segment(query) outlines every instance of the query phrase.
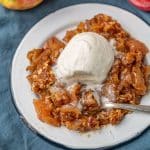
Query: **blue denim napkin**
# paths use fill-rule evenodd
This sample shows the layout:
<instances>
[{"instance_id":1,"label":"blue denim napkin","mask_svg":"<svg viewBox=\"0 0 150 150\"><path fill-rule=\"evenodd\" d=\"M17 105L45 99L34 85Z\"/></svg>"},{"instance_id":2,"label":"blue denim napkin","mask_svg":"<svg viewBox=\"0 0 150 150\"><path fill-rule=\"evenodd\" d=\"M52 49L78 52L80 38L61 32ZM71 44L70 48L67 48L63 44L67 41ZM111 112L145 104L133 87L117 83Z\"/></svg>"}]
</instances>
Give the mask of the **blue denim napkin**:
<instances>
[{"instance_id":1,"label":"blue denim napkin","mask_svg":"<svg viewBox=\"0 0 150 150\"><path fill-rule=\"evenodd\" d=\"M13 104L12 99L10 88L10 83L9 79L10 73L11 61L14 54L18 45L28 30L37 22L42 18L52 12L63 7L75 4L82 3L90 2L105 3L117 6L125 9L135 14L144 20L148 24L150 25L150 13L143 12L130 5L126 0L45 0L43 4L31 10L19 12L20 11L14 11L8 10L0 6L0 150L56 150L67 149L62 146L46 141L31 131L23 122L20 118ZM115 150L127 150L125 149L132 150L150 150L150 129L148 129L141 135L135 139L113 148Z\"/></svg>"}]
</instances>

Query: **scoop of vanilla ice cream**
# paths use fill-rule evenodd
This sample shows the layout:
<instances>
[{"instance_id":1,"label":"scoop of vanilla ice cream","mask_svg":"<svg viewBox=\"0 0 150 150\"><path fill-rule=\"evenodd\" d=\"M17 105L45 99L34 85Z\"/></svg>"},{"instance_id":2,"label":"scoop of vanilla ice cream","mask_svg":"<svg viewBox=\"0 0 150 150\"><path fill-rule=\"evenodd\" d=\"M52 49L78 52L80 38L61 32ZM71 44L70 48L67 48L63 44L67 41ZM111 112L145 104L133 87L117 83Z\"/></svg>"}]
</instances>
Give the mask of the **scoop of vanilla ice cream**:
<instances>
[{"instance_id":1,"label":"scoop of vanilla ice cream","mask_svg":"<svg viewBox=\"0 0 150 150\"><path fill-rule=\"evenodd\" d=\"M62 52L59 57L58 60L56 68L56 73L58 78L65 80L63 81L67 81L71 80L77 82L81 82L85 83L89 82L96 83L101 83L105 80L114 60L114 55L113 48L105 38L96 33L92 32L85 32L76 35L71 39Z\"/></svg>"}]
</instances>

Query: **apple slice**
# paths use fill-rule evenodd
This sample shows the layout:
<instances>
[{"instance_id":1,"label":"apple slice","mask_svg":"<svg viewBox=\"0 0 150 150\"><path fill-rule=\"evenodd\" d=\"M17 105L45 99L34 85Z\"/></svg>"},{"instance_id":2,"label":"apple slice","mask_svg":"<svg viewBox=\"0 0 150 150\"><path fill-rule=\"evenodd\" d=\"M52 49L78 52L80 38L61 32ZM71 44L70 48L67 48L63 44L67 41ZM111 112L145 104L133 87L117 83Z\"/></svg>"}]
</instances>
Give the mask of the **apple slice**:
<instances>
[{"instance_id":1,"label":"apple slice","mask_svg":"<svg viewBox=\"0 0 150 150\"><path fill-rule=\"evenodd\" d=\"M150 11L150 0L129 0L130 4L131 3L140 9L144 11Z\"/></svg>"},{"instance_id":2,"label":"apple slice","mask_svg":"<svg viewBox=\"0 0 150 150\"><path fill-rule=\"evenodd\" d=\"M36 6L42 2L44 0L0 0L0 4L1 4L5 7L9 9L19 10L23 10L32 8Z\"/></svg>"}]
</instances>

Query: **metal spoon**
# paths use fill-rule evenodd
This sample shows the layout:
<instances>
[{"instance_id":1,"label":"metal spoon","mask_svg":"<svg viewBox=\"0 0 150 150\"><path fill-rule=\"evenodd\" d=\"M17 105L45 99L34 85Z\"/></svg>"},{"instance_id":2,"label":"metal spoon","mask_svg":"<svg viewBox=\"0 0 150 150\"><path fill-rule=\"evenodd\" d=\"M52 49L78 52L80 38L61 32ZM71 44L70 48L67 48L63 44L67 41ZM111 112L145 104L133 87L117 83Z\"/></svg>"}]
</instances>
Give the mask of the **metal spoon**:
<instances>
[{"instance_id":1,"label":"metal spoon","mask_svg":"<svg viewBox=\"0 0 150 150\"><path fill-rule=\"evenodd\" d=\"M104 103L103 104L103 108L117 108L133 111L138 111L149 112L150 114L150 106L142 105L138 105L128 104L116 103L106 102Z\"/></svg>"}]
</instances>

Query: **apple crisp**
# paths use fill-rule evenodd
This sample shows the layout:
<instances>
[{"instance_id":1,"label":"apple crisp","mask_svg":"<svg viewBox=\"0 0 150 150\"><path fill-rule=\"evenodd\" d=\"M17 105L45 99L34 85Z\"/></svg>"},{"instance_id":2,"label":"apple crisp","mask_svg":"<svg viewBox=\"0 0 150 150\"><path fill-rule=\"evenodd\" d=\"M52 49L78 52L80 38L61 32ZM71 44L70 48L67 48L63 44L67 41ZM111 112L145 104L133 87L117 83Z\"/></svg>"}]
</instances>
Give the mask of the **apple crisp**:
<instances>
[{"instance_id":1,"label":"apple crisp","mask_svg":"<svg viewBox=\"0 0 150 150\"><path fill-rule=\"evenodd\" d=\"M128 112L127 110L115 109L103 109L101 105L97 100L92 89L85 90L84 85L80 83L76 83L68 89L64 84L58 81L52 68L56 63L57 59L65 46L70 40L73 36L79 33L84 32L95 32L105 37L109 41L116 41L112 43L116 50L115 55L115 60L113 65L101 89L100 95L108 99L113 102L122 103L139 104L142 96L144 96L148 90L150 70L150 66L149 66L144 63L144 59L148 50L146 46L141 42L133 38L130 34L126 32L118 22L109 16L102 14L98 14L91 19L81 23L73 30L67 31L62 41L61 41L55 37L52 37L46 41L42 48L32 50L26 55L31 64L27 67L27 71L29 71L27 78L30 82L32 91L36 94L38 98L33 101L38 118L42 121L48 124L58 127L65 126L69 129L78 131L83 132L98 129L105 125L110 124L118 124L124 117Z\"/></svg>"}]
</instances>

